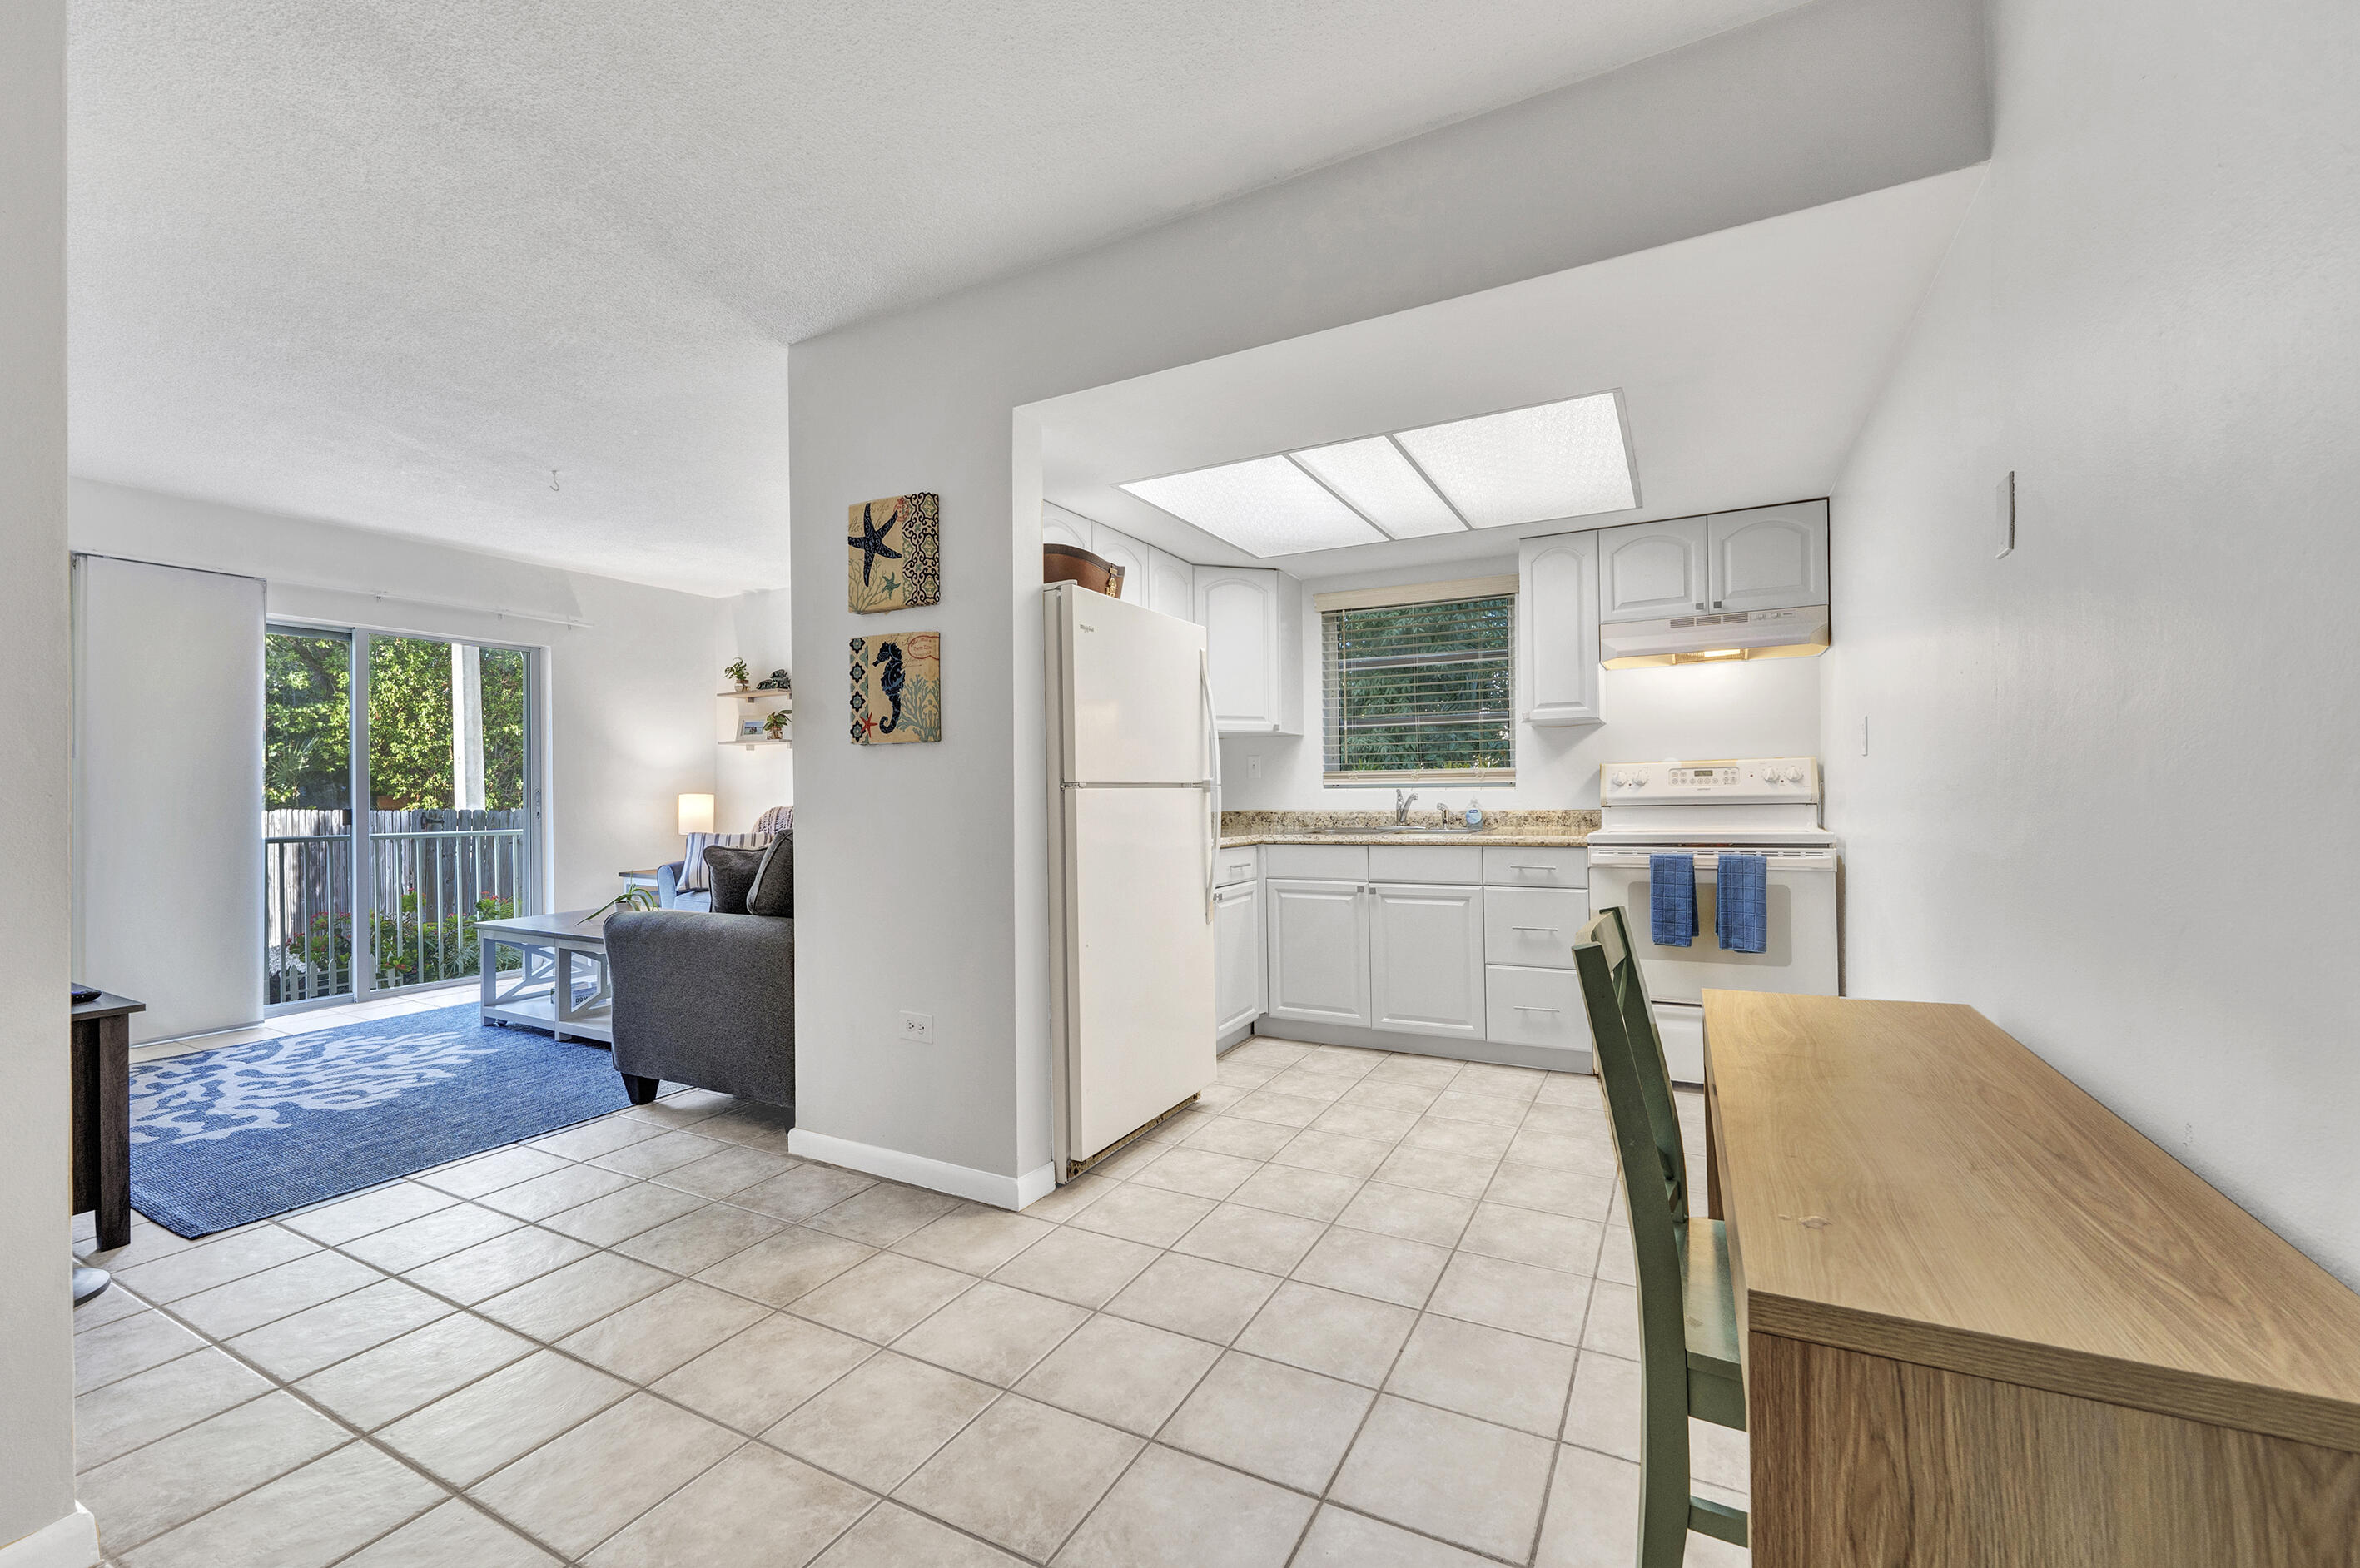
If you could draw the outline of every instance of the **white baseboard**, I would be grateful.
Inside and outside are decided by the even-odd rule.
[[[789,1150],[793,1155],[1007,1209],[1020,1209],[1047,1193],[1054,1186],[1054,1166],[1047,1163],[1020,1176],[1011,1177],[797,1127],[790,1131]]]
[[[1264,1016],[1257,1019],[1252,1029],[1258,1037],[1428,1056],[1480,1063],[1538,1068],[1546,1071],[1593,1073],[1592,1053],[1588,1050],[1550,1049],[1503,1042],[1400,1033],[1357,1027],[1322,1024]]]
[[[102,1559],[95,1518],[78,1503],[74,1512],[60,1519],[33,1534],[0,1546],[0,1568],[96,1568]]]

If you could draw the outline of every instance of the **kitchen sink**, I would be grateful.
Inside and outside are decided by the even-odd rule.
[[[1403,834],[1422,836],[1469,835],[1479,833],[1483,830],[1460,826],[1435,826],[1406,824],[1384,824],[1373,826],[1345,826],[1322,828],[1316,831],[1323,834],[1336,836],[1364,836]]]

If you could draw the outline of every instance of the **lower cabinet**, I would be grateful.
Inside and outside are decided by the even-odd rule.
[[[1224,1039],[1250,1023],[1265,1010],[1263,943],[1261,884],[1249,880],[1218,889],[1215,908],[1217,1037]]]
[[[1263,884],[1268,898],[1268,1014],[1276,1018],[1360,1027],[1369,1026],[1369,925],[1365,888],[1360,882],[1271,878]]]
[[[1371,1023],[1376,1029],[1479,1040],[1485,1034],[1485,960],[1483,889],[1480,887],[1374,883],[1370,888]]]
[[[1489,1038],[1497,1041],[1546,1048],[1589,1051],[1592,1042],[1578,975],[1571,969],[1491,965],[1487,976],[1487,1010],[1490,1019]]]

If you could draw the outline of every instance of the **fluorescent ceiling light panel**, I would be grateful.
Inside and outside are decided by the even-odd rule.
[[[1635,486],[1616,397],[1612,392],[1401,432],[1394,438],[1472,528],[1493,528],[1628,509],[1637,506]]]
[[[1386,533],[1397,539],[1462,531],[1466,526],[1389,438],[1374,437],[1294,452],[1293,458]]]
[[[1120,488],[1201,529],[1260,558],[1381,541],[1384,536],[1285,456],[1274,456],[1120,485]]]

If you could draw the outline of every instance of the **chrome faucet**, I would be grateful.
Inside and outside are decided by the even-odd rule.
[[[1437,802],[1436,808],[1445,827],[1448,826],[1452,821],[1451,811],[1447,802]]]
[[[1418,797],[1414,793],[1405,794],[1397,788],[1394,808],[1396,825],[1406,825],[1409,809]]]

